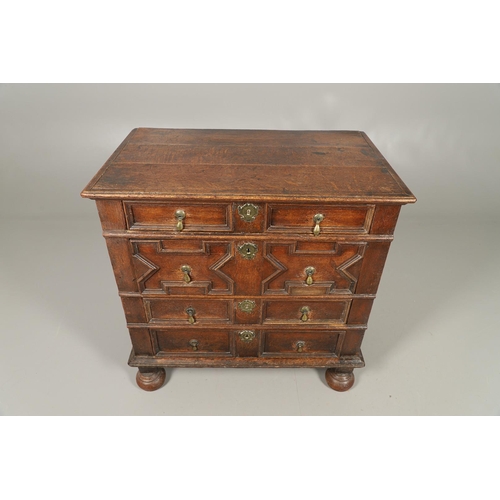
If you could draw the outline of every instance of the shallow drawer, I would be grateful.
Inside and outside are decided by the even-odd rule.
[[[176,299],[152,298],[144,299],[147,314],[148,322],[174,323],[180,325],[193,326],[199,324],[226,323],[231,322],[232,312],[231,301],[223,300]]]
[[[313,236],[316,225],[319,232],[318,236],[322,234],[343,233],[369,233],[375,207],[373,205],[359,206],[325,205],[320,204],[314,205],[299,205],[269,204],[267,227],[268,231],[295,233],[309,233]]]
[[[351,302],[351,299],[343,299],[337,300],[330,299],[322,301],[314,300],[282,300],[264,301],[263,316],[263,323],[291,323],[296,324],[341,323],[345,323]]]
[[[231,332],[227,330],[198,330],[183,329],[179,330],[156,330],[152,332],[153,336],[153,340],[156,344],[156,350],[158,354],[177,354],[179,353],[197,355],[204,355],[212,353],[219,355],[231,355],[234,351],[231,345]]]
[[[135,230],[157,230],[182,233],[197,232],[232,231],[231,204],[221,203],[207,204],[185,203],[181,202],[164,203],[126,202],[124,204],[127,221],[127,228]]]
[[[286,331],[272,331],[262,332],[262,355],[269,355],[306,356],[310,355],[321,356],[338,356],[341,352],[343,341],[345,336],[345,332],[333,331],[326,331],[312,332],[306,331],[288,330]]]

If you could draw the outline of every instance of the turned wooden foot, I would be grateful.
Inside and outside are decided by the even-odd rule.
[[[332,369],[327,369],[325,375],[326,381],[329,387],[337,391],[342,392],[349,390],[353,386],[355,378],[353,373],[353,369],[340,369],[330,368]]]
[[[166,375],[164,368],[139,368],[136,377],[136,382],[140,388],[146,391],[153,391],[159,389],[163,385],[165,381]]]

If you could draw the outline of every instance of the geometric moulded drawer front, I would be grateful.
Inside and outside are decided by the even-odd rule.
[[[271,242],[265,244],[264,249],[265,257],[275,267],[275,271],[263,280],[263,294],[310,295],[350,294],[355,292],[366,247],[366,242],[354,242],[316,241],[296,241],[291,243],[285,242],[281,243]]]
[[[133,264],[139,292],[158,293],[169,295],[183,295],[232,294],[234,281],[220,269],[231,259],[231,244],[227,242],[207,242],[195,239],[170,240],[142,240],[136,239],[131,241]]]

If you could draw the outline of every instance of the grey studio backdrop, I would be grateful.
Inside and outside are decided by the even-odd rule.
[[[1,288],[0,413],[7,415],[146,415],[476,415],[499,414],[499,299],[500,267],[498,263],[500,196],[500,85],[422,84],[258,84],[84,84],[0,84],[0,128]],[[418,198],[418,203],[403,208],[363,345],[366,367],[356,371],[356,383],[348,393],[331,391],[323,381],[323,369],[169,369],[166,386],[154,393],[144,393],[135,384],[135,370],[127,366],[130,342],[94,203],[80,198],[80,191],[129,132],[136,127],[343,130],[364,130]]]

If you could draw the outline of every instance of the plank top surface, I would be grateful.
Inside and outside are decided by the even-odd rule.
[[[193,198],[206,199],[245,199],[250,201],[260,199],[291,201],[296,200],[314,201],[411,203],[417,200],[365,134],[357,131],[280,131],[258,130],[211,130],[138,128],[131,132],[82,192],[82,196],[91,198],[134,199],[144,198],[155,199]]]

